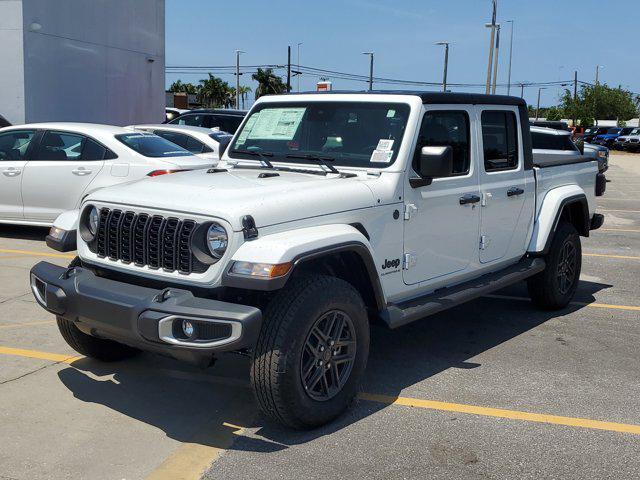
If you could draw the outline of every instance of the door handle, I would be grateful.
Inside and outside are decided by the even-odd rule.
[[[524,193],[524,191],[522,188],[516,187],[512,187],[507,190],[507,196],[509,197],[516,196],[520,195]]]
[[[21,174],[21,170],[13,167],[9,167],[2,172],[5,176],[9,177],[13,177],[17,176]]]
[[[476,194],[465,194],[459,198],[459,201],[460,205],[471,204],[477,203],[480,202],[480,196]]]
[[[72,173],[79,176],[83,176],[91,174],[93,172],[90,170],[88,170],[83,167],[79,167],[78,169],[72,170]]]

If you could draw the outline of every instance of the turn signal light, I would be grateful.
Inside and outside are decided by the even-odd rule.
[[[154,177],[160,176],[162,175],[181,172],[186,171],[190,171],[187,169],[163,169],[161,170],[155,170],[148,173],[147,176]]]
[[[246,262],[241,261],[239,262],[234,262],[231,272],[236,274],[261,277],[266,278],[274,278],[283,276],[287,274],[291,268],[293,264],[290,262],[279,264],[270,264]]]

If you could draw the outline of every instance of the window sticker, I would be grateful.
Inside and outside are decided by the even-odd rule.
[[[380,139],[377,145],[376,150],[385,151],[390,151],[392,148],[394,141],[393,139]]]
[[[385,163],[389,163],[391,160],[393,156],[393,152],[392,150],[386,151],[377,149],[373,151],[370,160],[372,162]]]
[[[304,106],[294,108],[266,108],[255,114],[250,117],[238,138],[237,145],[243,145],[248,140],[284,140],[289,141],[293,139],[306,110]]]
[[[386,117],[388,118],[392,118],[395,117],[396,110],[392,109],[388,109]]]

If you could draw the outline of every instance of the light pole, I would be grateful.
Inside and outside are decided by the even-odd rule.
[[[597,111],[597,99],[598,95],[599,77],[599,70],[605,67],[601,65],[597,65],[596,68],[595,84],[594,91],[594,119],[597,127],[598,126]]]
[[[300,78],[301,74],[300,69],[300,46],[304,44],[301,42],[297,44],[297,92],[300,92]]]
[[[369,55],[370,59],[369,80],[369,91],[373,90],[373,72],[374,56],[374,52],[362,52],[363,55]]]
[[[492,68],[494,47],[495,33],[496,20],[497,10],[497,0],[492,0],[492,18],[490,26],[491,30],[489,53],[487,72],[486,87],[485,93],[488,94],[490,93],[491,82]]]
[[[539,115],[540,103],[541,91],[547,88],[545,87],[539,87],[538,92],[537,103],[536,114],[536,118],[534,119],[538,120]]]
[[[524,87],[525,87],[524,83],[522,83],[520,84],[521,90],[521,98],[524,98]]]
[[[245,53],[247,52],[245,52],[240,50],[236,50],[236,109],[240,109],[240,54]]]
[[[511,24],[510,29],[510,40],[509,57],[508,76],[508,80],[507,95],[510,95],[511,81],[512,58],[513,48],[514,21],[515,20],[509,20],[506,22]]]
[[[444,67],[443,80],[443,92],[447,92],[447,80],[448,64],[449,48],[450,42],[444,41],[439,41],[441,42],[436,42],[435,46],[436,45],[444,45],[445,47]]]
[[[499,24],[492,25],[487,23],[486,27],[492,27],[496,30],[495,45],[495,49],[493,63],[493,71],[492,94],[496,94],[496,86],[498,69],[499,57],[500,33],[501,25]]]

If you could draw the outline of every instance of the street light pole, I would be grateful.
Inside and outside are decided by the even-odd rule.
[[[521,88],[521,98],[524,98],[524,85],[525,87],[524,83],[522,83],[520,84]]]
[[[444,45],[445,47],[444,67],[443,80],[442,85],[443,83],[443,92],[447,92],[447,82],[448,64],[449,48],[450,42],[445,41],[441,41],[436,43],[436,45]]]
[[[513,48],[514,21],[515,20],[509,20],[506,22],[511,24],[510,33],[510,40],[509,57],[508,76],[508,80],[507,95],[510,95],[511,81],[512,58]]]
[[[240,109],[240,54],[243,53],[247,53],[245,52],[240,50],[236,50],[236,109]]]
[[[488,65],[487,70],[486,89],[485,93],[488,94],[490,93],[491,81],[493,58],[494,45],[495,35],[495,30],[497,10],[497,0],[492,0],[492,18],[490,26],[491,30],[489,52]]]
[[[303,43],[301,43],[303,42],[297,43],[297,91],[300,92],[300,78],[301,74],[300,69],[300,47]]]
[[[370,57],[369,81],[369,91],[373,91],[373,72],[374,56],[374,52],[362,52],[363,55],[369,55]]]
[[[538,120],[539,115],[540,103],[541,92],[543,89],[547,89],[544,87],[540,87],[538,90],[537,104],[536,113],[536,118],[534,119]]]
[[[597,65],[596,68],[595,84],[594,91],[594,121],[595,119],[596,126],[598,126],[597,111],[597,107],[599,79],[599,70],[605,66]]]
[[[495,25],[496,30],[496,36],[495,53],[493,69],[493,79],[492,94],[496,95],[496,89],[498,69],[499,57],[500,38],[500,34],[501,24]]]

